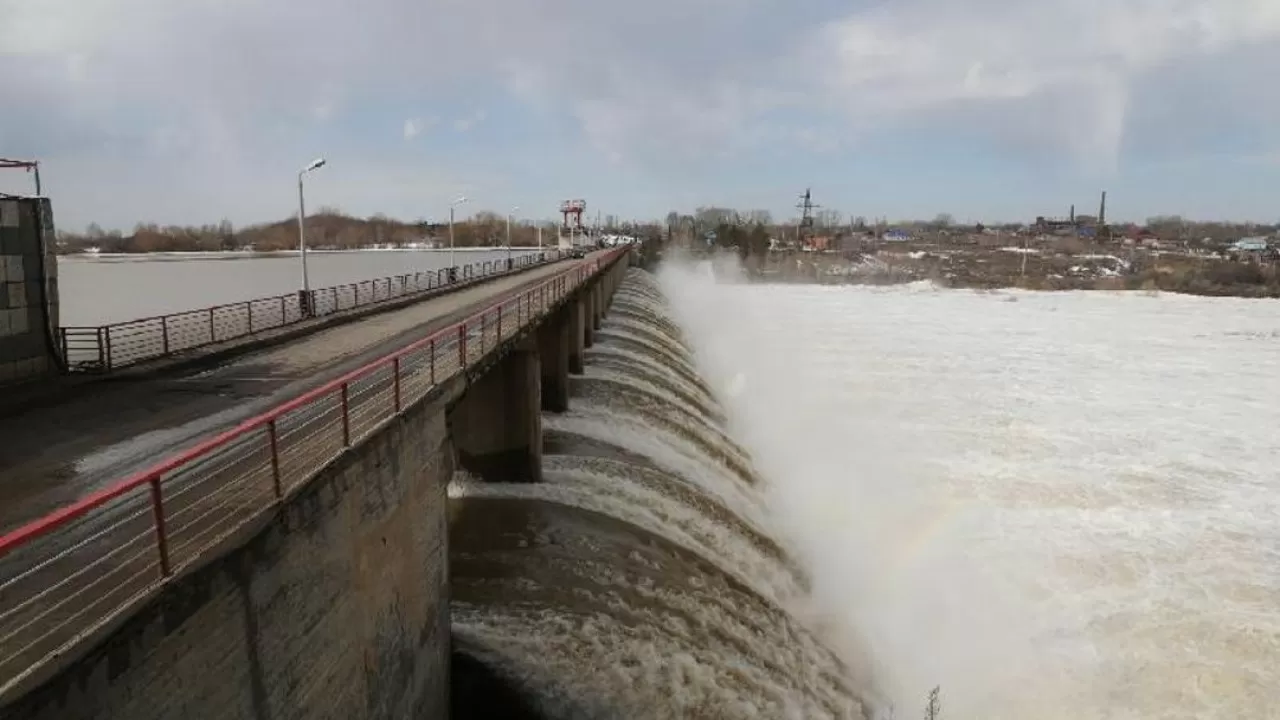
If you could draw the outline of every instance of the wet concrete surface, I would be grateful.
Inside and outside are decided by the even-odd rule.
[[[326,329],[286,345],[248,353],[215,368],[111,379],[87,385],[76,396],[0,418],[0,532],[7,532],[84,495],[135,473],[220,432],[491,305],[498,297],[531,287],[574,266],[564,261],[444,295],[352,323]]]

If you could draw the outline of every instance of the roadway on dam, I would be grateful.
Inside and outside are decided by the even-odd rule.
[[[473,314],[508,296],[535,286],[583,261],[559,262],[466,288],[316,332],[291,342],[244,353],[218,366],[107,378],[66,399],[0,417],[0,535],[194,444]]]

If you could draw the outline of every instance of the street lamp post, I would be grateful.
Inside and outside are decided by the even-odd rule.
[[[451,270],[451,277],[453,272],[452,268],[456,267],[454,251],[454,212],[456,207],[467,202],[468,198],[464,196],[460,196],[450,203],[449,239],[450,243],[450,248],[449,263]]]
[[[301,308],[303,316],[311,316],[313,312],[309,282],[306,249],[305,222],[305,207],[303,181],[305,175],[324,166],[327,161],[323,158],[318,158],[298,172],[299,215],[298,213],[299,241],[303,285],[301,299]]]
[[[512,218],[514,213],[519,210],[519,206],[513,206],[507,215],[506,232],[506,243],[508,250],[508,270],[511,269],[513,253],[511,230]]]

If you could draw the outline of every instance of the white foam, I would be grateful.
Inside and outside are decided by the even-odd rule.
[[[771,504],[814,574],[816,601],[850,662],[871,662],[902,716],[916,716],[930,687],[941,685],[944,717],[1023,718],[1269,718],[1280,679],[1280,509],[1280,306],[1267,302],[1126,293],[1016,293],[1019,302],[979,292],[716,283],[708,272],[667,265],[662,284],[693,344],[702,373],[721,393],[735,431],[772,487]]]

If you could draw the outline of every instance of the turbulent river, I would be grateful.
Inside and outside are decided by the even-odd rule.
[[[609,315],[586,356],[586,375],[572,380],[570,412],[544,415],[544,482],[536,485],[482,484],[459,476],[451,487],[450,563],[455,652],[484,664],[516,687],[534,707],[530,716],[553,718],[864,718],[850,669],[791,612],[808,597],[808,576],[772,535],[765,489],[746,452],[726,434],[722,409],[700,375],[653,276],[635,269],[616,295]]]
[[[732,282],[733,269],[670,264],[656,278],[635,270],[617,297],[565,415],[544,415],[546,485],[522,487],[454,482],[452,557],[457,651],[500,674],[547,718],[732,718],[919,717],[930,689],[940,686],[941,718],[1031,718],[1274,718],[1280,669],[1280,305],[1271,302],[1130,293],[1041,293],[750,285]]]

